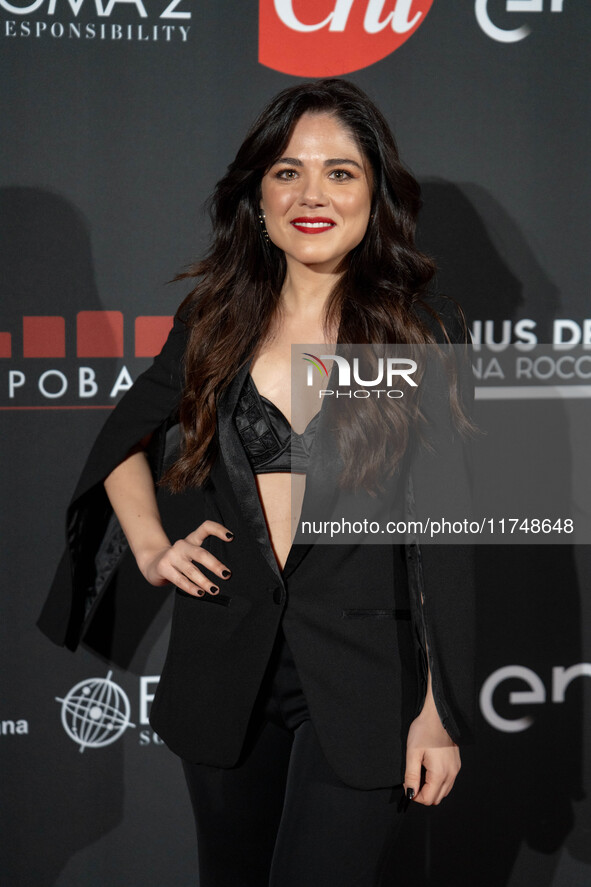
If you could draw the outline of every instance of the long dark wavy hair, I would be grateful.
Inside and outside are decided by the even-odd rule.
[[[382,113],[359,87],[343,79],[323,79],[286,88],[273,99],[255,121],[223,178],[218,182],[209,204],[213,233],[208,254],[174,279],[195,279],[195,285],[177,312],[191,327],[184,363],[185,383],[179,415],[183,442],[180,455],[162,479],[173,492],[205,483],[217,455],[216,405],[226,386],[266,339],[278,308],[286,271],[285,253],[264,237],[259,220],[262,177],[284,152],[296,122],[305,114],[331,114],[352,134],[372,169],[373,182],[371,217],[363,240],[349,253],[339,269],[341,273],[326,302],[324,331],[337,330],[338,343],[422,344],[436,342],[432,323],[426,324],[429,314],[443,327],[436,313],[422,300],[436,271],[433,260],[418,250],[414,240],[417,215],[421,204],[419,183],[400,161],[395,140]],[[368,446],[367,428],[386,434],[383,407],[370,399],[355,403],[355,415],[349,415],[348,431],[338,443],[345,467],[341,479],[342,486],[379,491],[386,457],[389,464],[386,474],[392,473],[406,449],[412,417],[399,400],[386,405],[395,421],[395,446],[386,456],[384,446]],[[452,407],[460,425],[468,424],[456,395],[452,390]]]

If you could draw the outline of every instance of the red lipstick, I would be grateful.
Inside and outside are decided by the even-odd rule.
[[[325,232],[335,227],[336,223],[332,219],[324,217],[297,217],[290,222],[292,226],[302,233],[309,234],[316,234]]]

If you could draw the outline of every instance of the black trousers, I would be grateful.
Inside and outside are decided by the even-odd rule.
[[[182,761],[196,821],[199,862],[199,887],[338,887],[378,887],[405,809],[402,785],[372,790],[353,789],[338,778],[324,757],[311,721],[291,652],[281,628],[255,705],[242,755],[236,766],[227,769]]]

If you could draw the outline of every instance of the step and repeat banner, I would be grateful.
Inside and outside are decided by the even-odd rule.
[[[107,602],[84,646],[75,655],[54,646],[34,626],[64,545],[64,510],[91,443],[112,407],[159,349],[187,287],[168,281],[206,248],[209,229],[203,204],[232,158],[254,116],[278,90],[306,78],[347,76],[368,92],[392,123],[403,158],[421,182],[424,198],[418,239],[439,264],[438,287],[464,305],[474,339],[477,421],[490,430],[499,409],[515,432],[509,455],[542,493],[549,489],[582,531],[589,530],[588,422],[591,390],[591,315],[588,250],[591,196],[589,54],[590,5],[579,0],[179,0],[0,0],[2,163],[0,170],[0,387],[2,510],[0,747],[2,754],[2,839],[0,883],[14,887],[188,887],[197,883],[193,820],[179,762],[148,725],[149,712],[166,650],[171,601],[166,591],[149,588],[114,614]],[[437,808],[411,807],[388,883],[466,887],[562,887],[591,884],[589,774],[590,768],[591,558],[584,531],[548,545],[529,522],[519,545],[507,539],[477,547],[477,675],[480,697],[477,744],[464,750],[463,768],[452,794]],[[554,458],[541,464],[537,444],[553,433]],[[101,624],[116,626],[108,652],[102,643]],[[543,519],[542,509],[508,518]]]

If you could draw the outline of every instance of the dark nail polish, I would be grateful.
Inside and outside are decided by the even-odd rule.
[[[197,590],[196,594],[198,595],[196,596],[203,596],[204,594],[205,593],[201,590]]]
[[[217,594],[219,590],[217,587],[213,586],[210,587],[210,592],[216,594]]]
[[[229,577],[231,575],[231,571],[226,569],[222,571],[222,576],[225,578]]]
[[[409,787],[408,789],[407,787],[406,795],[408,800],[412,800],[415,796],[415,792],[414,788]]]
[[[226,532],[226,537],[230,539],[232,539],[234,536],[234,534],[230,532]]]

